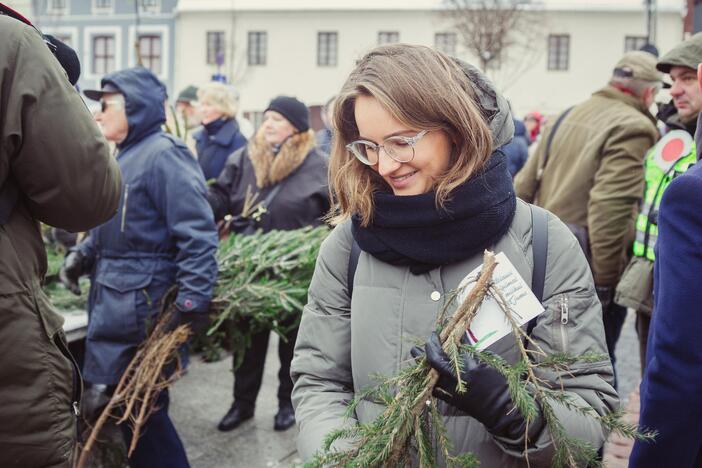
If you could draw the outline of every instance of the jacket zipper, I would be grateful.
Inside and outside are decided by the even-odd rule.
[[[59,350],[70,362],[73,368],[72,377],[73,375],[73,384],[72,401],[71,406],[75,417],[78,418],[80,415],[80,406],[83,390],[79,367],[77,363],[68,349],[59,331],[59,333],[54,334],[54,342]],[[78,429],[78,425],[76,425],[76,432],[79,442],[82,438]]]
[[[566,329],[569,319],[568,303],[568,299],[566,295],[562,294],[560,297],[560,329],[562,344],[562,349],[564,353],[567,353],[568,349],[567,331]]]
[[[129,186],[130,185],[126,183],[125,188],[124,202],[123,205],[121,223],[121,232],[124,233],[125,229],[126,218],[128,202]]]

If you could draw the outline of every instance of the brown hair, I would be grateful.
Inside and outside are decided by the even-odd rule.
[[[327,219],[335,225],[357,213],[363,226],[370,224],[373,216],[373,193],[381,189],[386,183],[379,175],[356,159],[344,146],[359,138],[354,112],[356,98],[361,95],[374,97],[396,120],[410,128],[420,130],[444,130],[454,144],[448,169],[437,178],[435,185],[437,207],[442,207],[453,189],[462,184],[484,165],[492,152],[492,135],[476,99],[474,89],[462,68],[448,56],[428,47],[403,44],[376,47],[361,59],[345,83],[335,102],[332,126],[335,134],[329,166],[330,194],[335,203]]]

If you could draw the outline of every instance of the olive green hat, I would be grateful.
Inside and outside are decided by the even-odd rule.
[[[702,62],[702,33],[697,33],[676,46],[662,57],[661,57],[656,66],[657,69],[664,73],[669,73],[673,66],[682,66],[697,70],[698,65]]]
[[[656,68],[656,57],[649,52],[639,51],[630,51],[625,54],[614,67],[613,75],[625,78],[629,78],[651,82],[658,82],[662,81],[663,75]]]

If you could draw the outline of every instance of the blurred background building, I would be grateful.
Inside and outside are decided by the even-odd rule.
[[[137,64],[136,43],[144,66],[151,68],[167,84],[171,98],[186,86],[215,79],[234,84],[241,97],[241,108],[256,126],[270,98],[280,94],[295,95],[311,107],[314,127],[319,127],[319,109],[339,88],[361,54],[381,43],[404,42],[431,45],[482,67],[510,100],[517,117],[534,110],[552,114],[583,99],[606,82],[615,63],[625,51],[639,48],[650,40],[663,54],[686,35],[702,28],[702,0],[490,0],[476,3],[518,4],[518,16],[478,15],[459,7],[472,0],[4,0],[30,15],[42,30],[57,35],[76,48],[83,63],[82,88],[97,86],[102,74]],[[497,31],[502,45],[497,48],[480,43],[488,31]]]

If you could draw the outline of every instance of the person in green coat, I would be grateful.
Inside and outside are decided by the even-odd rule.
[[[660,141],[647,152],[645,160],[645,187],[640,209],[636,221],[636,235],[633,247],[633,256],[618,285],[615,301],[622,306],[633,308],[637,312],[636,327],[639,340],[639,350],[642,376],[646,366],[646,353],[649,330],[653,308],[653,264],[655,260],[654,250],[658,236],[658,217],[660,203],[664,193],[671,181],[686,172],[696,161],[696,146],[693,139],[697,125],[698,116],[702,108],[702,91],[697,80],[697,65],[702,62],[702,33],[698,33],[674,47],[659,60],[656,66],[659,71],[668,74],[672,83],[670,90],[672,101],[668,104],[659,107],[658,117],[665,125],[666,133]]]
[[[658,131],[649,109],[662,85],[662,73],[656,70],[656,57],[646,51],[633,51],[625,54],[614,66],[609,83],[586,100],[565,111],[545,129],[535,151],[515,179],[515,188],[517,197],[551,211],[567,224],[580,238],[582,247],[590,257],[591,269],[603,309],[603,317],[610,358],[615,362],[615,348],[627,313],[626,309],[613,302],[614,291],[628,262],[634,237],[634,222],[644,185],[644,156],[658,139]]]
[[[76,440],[76,422],[81,390],[80,376],[68,351],[62,329],[63,319],[55,312],[41,288],[48,265],[38,222],[71,231],[85,231],[110,219],[116,211],[120,195],[120,172],[92,116],[70,82],[66,73],[35,28],[16,18],[22,18],[0,3],[0,68],[0,357],[0,465],[4,468],[70,468]],[[73,52],[62,47],[63,54]]]

